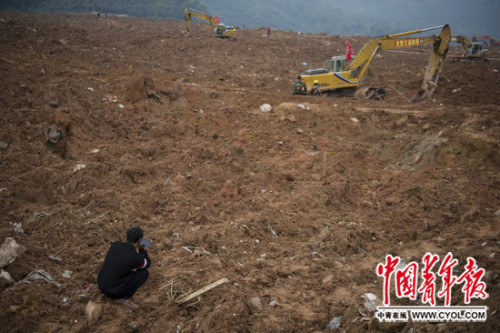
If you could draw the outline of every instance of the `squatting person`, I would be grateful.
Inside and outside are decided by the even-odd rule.
[[[101,292],[106,296],[115,299],[115,303],[124,305],[133,308],[139,307],[129,299],[136,293],[136,292],[147,280],[149,276],[148,267],[152,264],[144,245],[140,242],[143,236],[143,232],[140,227],[134,227],[127,230],[126,234],[127,238],[126,242],[117,241],[112,243],[107,253],[97,278],[98,286]],[[137,246],[138,252],[136,252],[135,246]]]

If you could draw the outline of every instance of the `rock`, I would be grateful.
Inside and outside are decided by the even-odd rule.
[[[382,304],[383,303],[379,300],[377,296],[371,293],[366,293],[360,297],[364,300],[363,305],[367,315],[371,316],[375,313],[377,306],[381,306]]]
[[[1,141],[0,142],[0,149],[3,149],[4,150],[8,148],[8,143]]]
[[[360,121],[356,118],[354,117],[349,119],[352,120],[350,121],[357,123]]]
[[[0,273],[0,290],[6,287],[15,283],[10,274],[6,271],[2,269]]]
[[[14,238],[6,238],[0,248],[0,269],[10,264],[17,258],[23,254],[27,250],[24,246],[17,244]]]
[[[298,134],[303,134],[304,132],[305,131],[301,128],[297,128],[296,131]]]
[[[324,279],[323,277],[322,284],[324,286],[331,287],[333,284],[333,277],[334,279],[333,275],[329,274],[331,275],[327,275]]]
[[[98,304],[92,301],[89,301],[86,306],[85,311],[86,316],[88,324],[91,325],[95,324],[100,318],[102,315],[103,309],[101,304]]]
[[[56,92],[54,91],[48,91],[45,95],[45,100],[49,106],[54,107],[58,107],[59,105],[59,98]]]
[[[494,215],[496,216],[500,216],[500,210],[497,210]]]
[[[319,174],[313,174],[312,173],[311,178],[316,181],[320,181],[321,179],[321,175]]]
[[[263,112],[266,112],[267,113],[272,111],[272,106],[269,104],[264,104],[260,106],[260,110]]]
[[[262,310],[262,305],[261,301],[259,297],[253,297],[249,299],[248,299],[247,303],[251,313],[255,313],[263,311]]]

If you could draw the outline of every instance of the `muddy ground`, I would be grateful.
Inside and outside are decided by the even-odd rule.
[[[340,331],[438,332],[497,331],[499,326],[500,116],[500,61],[447,61],[432,100],[410,104],[411,93],[420,86],[430,49],[425,47],[378,54],[363,84],[384,86],[388,97],[381,101],[291,95],[293,79],[305,69],[322,67],[324,60],[344,53],[344,40],[350,40],[356,53],[369,38],[301,34],[288,31],[242,30],[230,41],[213,37],[206,23],[194,24],[189,35],[180,21],[53,14],[49,15],[0,12],[0,119],[0,241],[12,237],[27,250],[5,269],[16,283],[3,283],[0,290],[0,324],[4,332],[324,332],[331,319],[342,316]],[[382,323],[363,319],[359,311],[364,292],[382,297],[382,279],[376,275],[376,267],[389,253],[419,264],[427,251],[443,257],[450,251],[459,261],[455,274],[461,274],[470,255],[484,271],[489,298],[470,303],[489,306],[486,323]],[[125,229],[139,224],[152,241],[150,278],[133,298],[140,308],[134,311],[112,303],[92,287],[110,242],[125,239]],[[229,281],[186,303],[178,305],[176,300],[226,276]],[[454,286],[452,305],[465,304],[461,286]],[[25,280],[29,273],[39,270],[49,273],[50,279]],[[393,305],[417,303],[393,298]],[[272,112],[261,112],[260,105],[271,104]]]

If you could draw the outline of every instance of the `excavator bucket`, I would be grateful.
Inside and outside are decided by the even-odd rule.
[[[445,25],[442,30],[439,36],[439,40],[433,44],[433,51],[430,57],[427,65],[427,69],[424,75],[424,79],[420,90],[412,97],[411,102],[415,103],[430,98],[432,95],[435,89],[446,58],[449,47],[449,44],[451,40],[451,34],[449,25]]]
[[[366,87],[364,88],[357,88],[355,92],[355,97],[359,99],[364,99],[369,100],[367,99],[376,100],[381,100],[385,99],[386,95],[386,91],[382,88],[374,87]]]

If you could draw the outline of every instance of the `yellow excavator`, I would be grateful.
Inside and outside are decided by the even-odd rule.
[[[187,31],[189,32],[191,21],[192,16],[209,21],[216,37],[227,38],[231,37],[236,34],[237,30],[234,27],[225,25],[216,21],[213,17],[207,14],[197,10],[196,9],[186,8],[184,14],[186,25]]]
[[[305,74],[299,75],[294,85],[293,94],[306,94],[314,89],[314,83],[319,84],[321,91],[334,96],[358,96],[364,98],[383,99],[385,95],[385,89],[371,87],[357,90],[377,52],[385,50],[420,46],[432,44],[432,51],[429,59],[421,88],[412,98],[412,102],[416,102],[431,96],[437,86],[438,79],[448,52],[451,35],[449,24],[440,26],[378,37],[365,44],[356,56],[349,61],[347,55],[335,56],[325,62],[324,68],[318,69],[306,70]],[[439,36],[406,37],[410,35],[417,34],[436,29],[441,29]]]
[[[457,59],[477,59],[488,60],[484,58],[489,57],[490,51],[483,46],[485,45],[481,42],[471,42],[464,36],[452,36],[451,41],[461,44],[463,48],[463,52],[461,56],[454,58]]]

